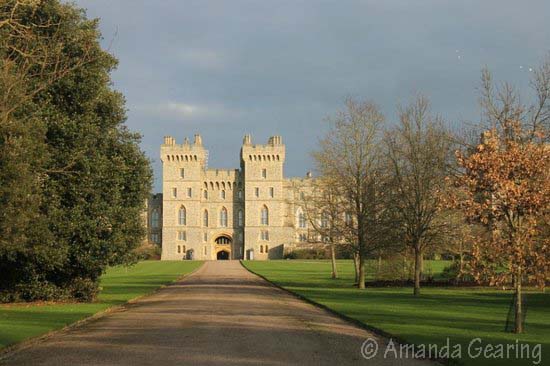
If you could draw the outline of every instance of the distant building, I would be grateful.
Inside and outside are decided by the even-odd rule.
[[[285,147],[280,136],[270,137],[266,145],[253,145],[249,134],[244,137],[240,155],[240,169],[213,169],[207,167],[208,151],[204,148],[200,134],[195,136],[192,144],[186,138],[182,144],[176,144],[175,138],[166,136],[160,150],[163,167],[163,193],[152,196],[148,202],[148,237],[150,242],[162,245],[162,260],[199,259],[256,259],[260,260],[282,258],[285,252],[308,241],[308,224],[303,211],[297,203],[304,192],[308,191],[311,181],[311,173],[302,179],[287,179],[282,175],[285,158]]]

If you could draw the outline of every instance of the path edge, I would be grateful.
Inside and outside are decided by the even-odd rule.
[[[32,337],[5,347],[0,350],[0,366],[5,361],[15,354],[44,341],[58,334],[66,332],[96,321],[112,313],[128,310],[129,306],[147,297],[154,295],[163,289],[183,280],[195,273],[204,267],[206,261],[202,261],[202,264],[190,272],[182,275],[170,282],[160,286],[150,292],[131,299],[122,304],[112,306],[58,329],[52,330],[46,333]]]
[[[412,344],[399,337],[378,328],[367,324],[359,320],[336,311],[330,307],[314,301],[292,290],[286,288],[270,280],[261,274],[252,270],[245,265],[243,260],[239,260],[242,267],[250,273],[259,277],[266,281],[270,285],[277,288],[294,297],[329,313],[339,318],[344,321],[348,322],[379,337],[383,337],[385,341],[391,339],[399,345],[410,345]],[[433,358],[425,358],[429,360],[441,365],[462,365],[463,363],[455,359],[445,360]]]

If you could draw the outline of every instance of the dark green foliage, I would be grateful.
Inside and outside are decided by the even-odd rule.
[[[125,118],[124,97],[111,88],[110,74],[117,62],[114,57],[101,49],[98,41],[100,37],[96,20],[87,20],[81,11],[72,5],[62,4],[57,0],[44,0],[36,7],[21,10],[19,21],[33,30],[33,36],[17,48],[32,49],[37,39],[45,42],[34,50],[37,55],[46,49],[51,53],[57,52],[60,63],[40,63],[40,58],[16,59],[16,77],[27,81],[21,91],[21,98],[29,97],[29,101],[19,106],[15,112],[4,117],[0,132],[0,205],[2,209],[0,227],[0,293],[4,299],[20,300],[49,299],[69,297],[85,301],[91,300],[97,294],[99,278],[108,265],[132,263],[135,259],[133,249],[138,246],[144,234],[140,215],[151,184],[150,163],[138,147],[139,135],[132,133],[124,126]],[[9,43],[1,42],[0,47],[3,68],[9,63]],[[55,24],[51,26],[38,27],[34,24]],[[35,61],[36,67],[23,67]],[[0,89],[0,93],[7,95],[6,89]]]

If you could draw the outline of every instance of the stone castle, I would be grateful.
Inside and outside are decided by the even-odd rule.
[[[162,194],[153,195],[148,201],[147,221],[149,241],[162,246],[162,260],[198,259],[202,260],[233,259],[263,260],[282,258],[284,253],[308,242],[308,224],[303,211],[299,203],[311,186],[311,173],[304,178],[284,178],[285,147],[280,136],[272,136],[265,145],[253,144],[250,134],[244,137],[240,155],[240,168],[228,170],[208,168],[208,151],[204,148],[201,135],[195,135],[192,144],[186,139],[179,145],[172,136],[166,136],[160,150],[162,165]]]

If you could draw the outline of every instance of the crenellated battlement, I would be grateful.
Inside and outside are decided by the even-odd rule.
[[[195,134],[193,144],[191,144],[186,136],[182,144],[177,144],[175,138],[171,136],[164,136],[164,142],[161,146],[161,161],[166,162],[199,162],[206,165],[208,155],[208,151],[202,146],[202,138],[199,134]]]

